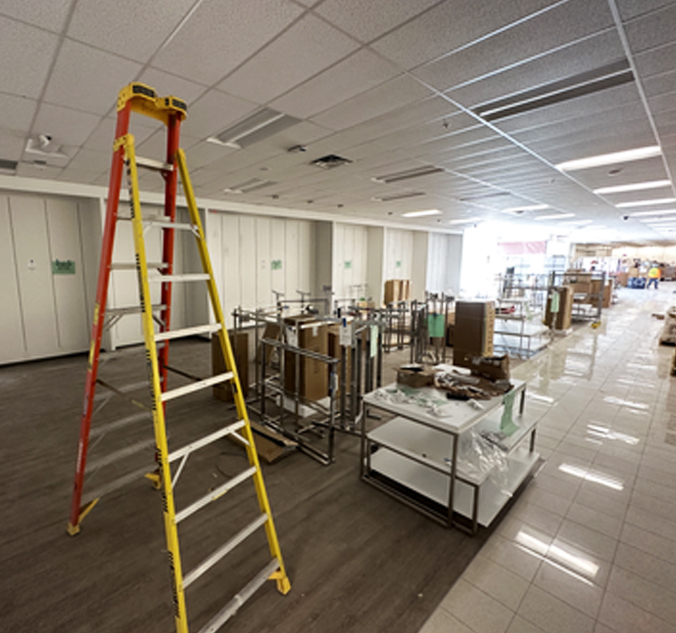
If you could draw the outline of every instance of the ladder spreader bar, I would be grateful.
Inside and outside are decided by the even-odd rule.
[[[220,497],[230,490],[256,473],[256,467],[252,466],[238,475],[223,484],[181,511],[175,514],[175,524],[181,523],[181,521]]]
[[[176,223],[169,220],[143,220],[143,227],[151,227],[168,228],[172,229],[192,231],[193,229],[193,225],[184,223]]]
[[[138,167],[140,167],[156,171],[172,171],[175,167],[171,164],[159,160],[143,157],[136,155],[136,163]]]
[[[233,433],[244,426],[245,422],[242,420],[221,429],[215,432],[172,452],[168,456],[168,460],[170,463],[175,461],[221,438]]]
[[[154,336],[156,342],[164,340],[192,336],[202,334],[218,332],[221,328],[221,323],[217,324],[211,324],[180,329],[156,333]]]
[[[198,632],[201,633],[214,633],[226,623],[239,609],[280,567],[279,561],[275,558],[258,574],[220,611]]]
[[[183,580],[183,585],[185,589],[196,580],[258,529],[263,526],[268,519],[268,514],[262,514],[223,545],[206,558],[185,576]]]
[[[160,401],[165,402],[214,385],[230,380],[233,376],[233,372],[227,372],[197,382],[162,393]]]
[[[120,316],[132,314],[138,314],[142,312],[142,309],[140,305],[135,306],[131,306],[115,308],[109,308],[105,311],[107,316],[120,315]],[[167,307],[163,304],[157,304],[152,306],[152,311],[158,311],[163,310]]]
[[[110,264],[110,270],[136,270],[136,262],[114,262]],[[168,263],[164,262],[148,262],[147,264],[148,268],[160,269],[164,269],[168,267]]]

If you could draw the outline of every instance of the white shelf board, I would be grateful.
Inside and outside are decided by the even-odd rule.
[[[448,507],[450,477],[413,461],[382,447],[371,456],[371,469],[428,498],[443,506]],[[498,488],[490,478],[480,487],[479,500],[478,523],[487,528],[528,475],[539,458],[539,453],[529,452],[526,447],[521,447],[508,458],[509,467],[504,489]],[[456,480],[454,500],[454,512],[471,519],[474,494],[474,487]]]

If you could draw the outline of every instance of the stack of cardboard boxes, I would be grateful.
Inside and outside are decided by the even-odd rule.
[[[558,292],[559,298],[558,312],[552,312],[552,308],[553,292],[548,296],[546,304],[545,319],[545,325],[556,330],[567,330],[571,328],[572,322],[572,311],[574,294],[572,285],[565,285],[552,289]]]
[[[287,351],[284,357],[284,381],[285,389],[294,393],[296,386],[296,362],[298,366],[298,392],[301,397],[315,401],[323,399],[328,393],[328,376],[326,363]],[[313,316],[286,317],[285,323],[296,329],[298,340],[298,347],[325,355],[328,355],[328,326],[315,321]]]
[[[494,325],[495,319],[495,306],[493,301],[477,302],[458,301],[455,308],[454,344],[453,361],[456,366],[471,367],[471,358],[477,356],[493,356]]]
[[[242,394],[246,399],[249,389],[249,370],[248,361],[249,357],[248,348],[248,333],[239,331],[236,335],[230,334],[230,341],[237,368],[242,390]],[[211,340],[212,348],[212,371],[213,375],[223,374],[227,371],[221,347],[219,336],[212,336]],[[233,402],[232,383],[228,382],[216,384],[213,388],[213,394],[215,398],[228,402]]]
[[[404,279],[394,279],[385,281],[384,288],[384,304],[396,303],[400,301],[406,301],[410,300],[411,292],[411,281]]]

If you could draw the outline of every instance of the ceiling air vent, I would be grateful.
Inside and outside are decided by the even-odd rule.
[[[238,194],[249,193],[278,183],[274,181],[266,180],[262,180],[255,178],[249,180],[237,185],[224,189],[224,193],[231,193]]]
[[[4,159],[0,159],[0,173],[6,173],[15,174],[18,163],[15,161]]]
[[[578,74],[500,99],[477,107],[472,110],[486,121],[492,121],[523,113],[597,92],[624,84],[634,80],[633,73],[627,60],[623,59],[595,69]]]
[[[443,168],[430,165],[416,168],[385,175],[372,178],[372,181],[380,183],[388,184],[405,180],[426,176],[445,171]]]
[[[372,200],[380,202],[386,202],[402,200],[420,196],[426,195],[425,192],[405,192],[407,193],[394,194],[382,196],[373,197]]]
[[[310,162],[310,164],[325,169],[330,169],[348,164],[352,162],[351,160],[341,157],[337,155],[330,154]]]
[[[236,149],[243,149],[282,131],[298,123],[301,120],[268,108],[263,108],[215,136],[209,137],[206,141]]]

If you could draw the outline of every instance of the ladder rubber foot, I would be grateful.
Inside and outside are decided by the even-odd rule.
[[[276,580],[277,586],[278,591],[283,595],[285,595],[289,593],[291,589],[290,579],[286,575],[285,577]]]
[[[67,526],[67,532],[70,536],[74,536],[80,533],[80,528],[79,524],[75,525],[69,522]]]

